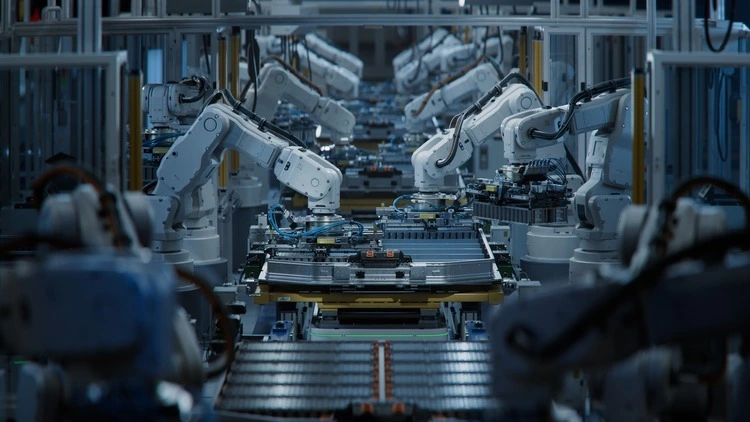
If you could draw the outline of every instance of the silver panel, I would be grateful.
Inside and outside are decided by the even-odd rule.
[[[356,342],[242,343],[216,405],[217,411],[226,414],[260,415],[281,414],[288,418],[301,417],[311,418],[345,411],[351,404],[356,409],[358,404],[378,402],[382,383],[380,379],[384,374],[389,383],[384,403],[399,402],[433,414],[441,412],[447,417],[476,420],[497,420],[498,404],[492,396],[491,382],[490,345],[484,342]],[[338,413],[339,418],[347,419],[352,415]]]
[[[480,218],[496,220],[506,222],[511,222],[527,224],[538,224],[562,222],[567,221],[567,207],[531,209],[518,207],[506,206],[498,206],[493,204],[476,202],[473,205],[473,212],[475,217]]]

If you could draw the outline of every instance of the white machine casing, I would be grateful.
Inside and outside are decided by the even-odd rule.
[[[311,51],[332,62],[350,71],[359,78],[362,78],[363,66],[362,60],[350,53],[342,50],[330,44],[314,33],[309,33],[304,37],[308,47]]]
[[[312,70],[311,81],[321,87],[324,91],[325,95],[332,97],[338,97],[342,99],[354,99],[358,97],[359,91],[360,78],[352,72],[325,59],[312,52],[308,52],[303,45],[298,44],[296,48],[303,67],[307,67],[308,59]]]
[[[418,57],[419,53],[427,50],[435,45],[439,40],[448,35],[448,31],[443,28],[436,28],[432,33],[422,39],[414,48],[410,48],[403,51],[396,55],[392,61],[394,75],[398,74],[398,71],[408,63]]]
[[[416,87],[421,85],[427,81],[431,75],[435,74],[440,68],[444,52],[452,47],[462,45],[460,41],[452,35],[447,35],[439,45],[435,46],[432,50],[414,57],[412,60],[402,66],[395,74],[394,78],[396,85],[397,93],[404,94],[409,92]]]
[[[298,107],[301,111],[310,115],[311,119],[334,134],[338,137],[351,137],[356,120],[353,114],[339,103],[327,97],[319,95],[315,90],[280,65],[272,62],[263,66],[260,71],[257,91],[253,89],[249,91],[245,100],[245,107],[252,110],[253,103],[255,107],[255,114],[268,119],[272,119],[281,100],[287,101]],[[257,100],[253,98],[254,94],[258,96]]]
[[[333,213],[339,208],[339,193],[342,176],[340,170],[312,152],[303,148],[289,146],[287,142],[270,133],[260,130],[257,125],[227,105],[214,104],[207,106],[187,133],[176,141],[165,156],[157,172],[158,183],[149,199],[155,213],[154,235],[154,251],[169,252],[182,250],[182,240],[185,236],[184,221],[200,203],[194,200],[195,192],[211,180],[220,162],[224,150],[233,149],[253,160],[262,168],[273,168],[276,176],[281,183],[308,197],[308,207],[315,213]]]
[[[406,105],[404,111],[407,127],[411,132],[422,131],[426,123],[434,117],[444,112],[449,105],[461,102],[474,95],[487,92],[499,82],[500,78],[493,66],[488,63],[482,63],[469,71],[465,74],[435,91],[429,98],[423,109],[417,115],[416,112],[430,93],[425,93],[415,98]]]
[[[464,122],[456,155],[452,162],[442,168],[436,167],[436,161],[449,155],[455,129],[445,130],[433,136],[414,152],[411,159],[415,172],[415,186],[419,192],[439,192],[443,186],[443,181],[445,176],[455,172],[458,168],[471,159],[474,148],[479,146],[494,135],[501,126],[502,121],[508,117],[521,112],[541,106],[535,93],[524,84],[510,84],[499,97],[491,100],[479,113],[472,116]]]

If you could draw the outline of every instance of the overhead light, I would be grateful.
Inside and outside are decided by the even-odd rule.
[[[465,3],[465,0],[458,0],[458,3],[459,7],[464,7]]]
[[[317,125],[315,131],[315,136],[316,138],[320,138],[322,133],[322,127],[319,125]]]

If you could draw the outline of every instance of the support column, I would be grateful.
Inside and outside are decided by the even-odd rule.
[[[222,35],[220,35],[218,41],[218,54],[217,58],[218,62],[217,89],[221,90],[227,87],[227,43],[226,38]],[[227,160],[225,159],[226,153],[222,155],[221,163],[219,167],[219,189],[226,189],[228,180],[228,171]]]
[[[230,89],[234,97],[239,100],[241,95],[240,78],[240,63],[241,41],[240,27],[233,27],[230,40]],[[229,152],[230,160],[230,174],[238,174],[240,167],[240,156],[238,151],[232,150]]]
[[[632,120],[632,132],[633,136],[632,149],[632,203],[640,205],[645,204],[645,120],[646,116],[644,92],[645,94],[645,74],[642,69],[635,69],[632,74],[632,85],[631,106],[633,119]]]

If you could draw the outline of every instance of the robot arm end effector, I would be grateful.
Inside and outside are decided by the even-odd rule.
[[[333,213],[339,206],[339,195],[342,178],[340,171],[332,164],[305,148],[290,146],[286,140],[276,135],[281,130],[266,121],[266,129],[259,128],[261,119],[241,107],[237,109],[225,104],[210,104],[201,114],[185,135],[175,142],[158,169],[159,182],[155,188],[151,202],[156,205],[157,233],[167,240],[178,240],[180,236],[176,229],[190,210],[192,192],[207,182],[219,164],[221,153],[227,149],[233,149],[247,156],[264,168],[272,168],[281,183],[308,197],[310,209],[316,213]],[[252,118],[245,117],[244,112],[249,113]]]
[[[306,149],[298,147],[285,147],[277,158],[273,173],[281,183],[308,197],[308,207],[314,214],[334,214],[340,205],[340,189],[343,177],[340,170],[328,161]]]

